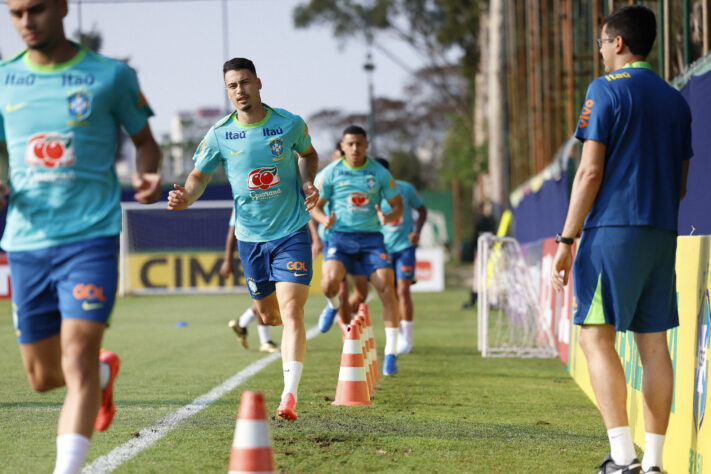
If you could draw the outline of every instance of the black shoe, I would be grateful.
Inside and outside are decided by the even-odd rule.
[[[615,464],[610,454],[605,456],[605,457],[596,474],[642,474],[641,464],[639,460],[635,458],[629,465],[619,465]]]

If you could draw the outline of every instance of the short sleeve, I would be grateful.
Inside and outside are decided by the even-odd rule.
[[[415,186],[409,186],[409,190],[408,203],[411,209],[416,209],[424,205],[424,203],[421,197],[414,187]]]
[[[297,135],[294,141],[294,150],[298,153],[302,153],[308,149],[311,144],[311,136],[310,138],[308,127],[302,118],[296,115],[297,122],[297,126],[295,127]]]
[[[122,63],[119,63],[116,80],[114,85],[116,93],[115,102],[115,113],[118,120],[130,136],[137,134],[146,126],[148,117],[154,116],[153,112],[139,88],[137,76],[133,69]]]
[[[590,139],[608,145],[609,133],[613,124],[614,116],[614,106],[612,93],[601,79],[592,82],[588,89],[585,100],[579,119],[575,134],[576,138],[582,141]]]
[[[212,174],[220,163],[222,158],[217,141],[215,137],[214,128],[211,128],[205,136],[198,147],[193,157],[193,161],[195,162],[195,167],[200,171],[205,173]]]
[[[400,193],[399,187],[396,183],[389,171],[383,168],[379,178],[379,183],[381,187],[382,191],[382,195],[384,199],[390,199]]]

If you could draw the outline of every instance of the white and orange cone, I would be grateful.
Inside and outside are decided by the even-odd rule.
[[[264,398],[262,392],[246,391],[242,394],[238,419],[236,425],[235,434],[230,456],[229,469],[229,474],[246,473],[269,473],[274,472],[272,445],[267,422]]]
[[[365,318],[359,314],[353,320],[352,324],[356,326],[358,330],[359,339],[364,361],[364,365],[369,392],[372,396],[374,393],[374,380],[372,372],[370,369],[371,365],[370,360],[370,355]]]
[[[335,400],[332,405],[340,406],[371,405],[367,380],[362,351],[358,334],[357,327],[351,324],[348,328],[342,354],[341,364]]]
[[[379,366],[376,346],[375,343],[374,331],[368,305],[362,302],[358,310],[364,315],[366,322],[371,354],[371,363],[372,367],[371,370],[373,374],[373,380],[374,384],[380,379],[379,370]]]

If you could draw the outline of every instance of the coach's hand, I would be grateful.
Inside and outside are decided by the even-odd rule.
[[[551,271],[551,283],[556,291],[562,291],[563,289],[568,283],[573,260],[572,253],[572,249],[570,245],[559,243],[556,254],[553,261]]]
[[[170,191],[168,195],[168,210],[183,210],[188,208],[190,204],[188,194],[185,188],[177,184],[174,184],[174,190]]]
[[[157,173],[136,173],[132,175],[132,184],[137,193],[134,194],[134,198],[138,203],[147,204],[155,202],[160,199],[161,191],[161,176]]]
[[[317,188],[310,182],[304,182],[302,187],[305,197],[306,212],[314,208],[319,199],[319,192]]]

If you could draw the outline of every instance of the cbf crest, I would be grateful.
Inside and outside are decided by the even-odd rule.
[[[698,318],[697,357],[697,365],[695,373],[694,394],[694,420],[697,433],[700,430],[704,420],[706,400],[708,389],[708,359],[711,323],[711,312],[709,306],[709,294],[708,289],[703,300]]]
[[[73,92],[67,97],[69,113],[75,120],[80,121],[86,119],[91,113],[91,93],[85,90],[81,90]]]
[[[366,178],[366,183],[369,189],[373,190],[376,186],[376,181],[374,176],[372,175],[368,175]]]
[[[281,137],[277,137],[279,138],[275,138],[269,142],[269,146],[272,154],[277,158],[282,158],[284,149],[283,148],[283,141]]]

